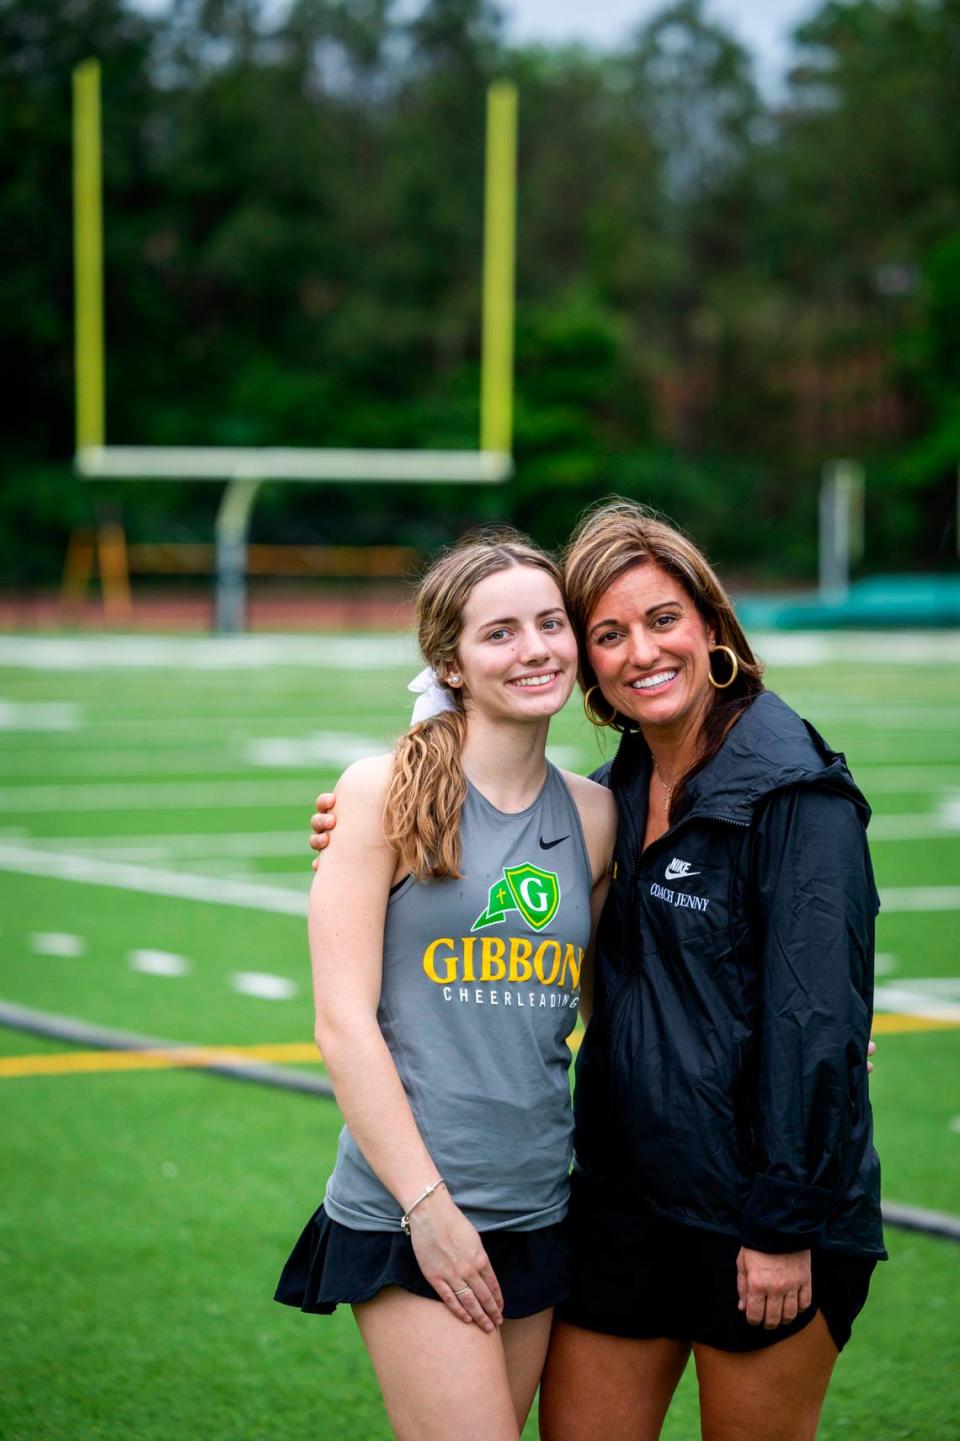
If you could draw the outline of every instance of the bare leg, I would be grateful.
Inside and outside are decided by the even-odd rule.
[[[444,1305],[391,1286],[370,1301],[353,1307],[354,1316],[370,1355],[397,1441],[448,1441],[453,1434],[461,1441],[519,1441],[520,1430],[535,1393],[548,1336],[550,1312],[521,1321],[505,1322],[503,1328],[491,1334],[457,1320]]]
[[[635,1340],[598,1333],[557,1321],[554,1326],[541,1389],[540,1430],[542,1441],[657,1441],[669,1404],[691,1352],[687,1343],[665,1339]]]
[[[530,1411],[543,1371],[550,1336],[553,1313],[552,1309],[528,1317],[505,1321],[499,1333],[503,1348],[509,1385],[518,1427],[522,1431]]]
[[[702,1441],[814,1441],[823,1401],[838,1353],[822,1315],[818,1313],[802,1331],[774,1345],[751,1353],[737,1354],[695,1344],[694,1350],[700,1389]]]

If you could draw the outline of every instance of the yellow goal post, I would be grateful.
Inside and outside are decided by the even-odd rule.
[[[226,482],[215,522],[217,630],[228,632],[244,629],[246,590],[246,549],[250,520],[260,485],[267,481],[323,483],[500,484],[512,477],[517,115],[517,88],[507,80],[494,81],[487,91],[479,449],[474,450],[344,449],[283,447],[113,446],[106,442],[106,355],[103,286],[103,212],[101,166],[100,63],[88,58],[73,70],[73,174],[74,218],[76,473],[83,479],[120,481],[162,479]]]

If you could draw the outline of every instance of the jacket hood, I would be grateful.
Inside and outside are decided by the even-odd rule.
[[[832,751],[817,731],[772,692],[764,691],[755,699],[730,730],[717,754],[686,783],[674,824],[698,814],[749,824],[759,802],[772,792],[797,785],[813,785],[845,794],[859,809],[864,826],[870,818],[870,806],[854,782],[842,753]],[[625,734],[612,765],[610,779],[614,785],[628,785],[640,775],[649,775],[650,751],[641,736]]]

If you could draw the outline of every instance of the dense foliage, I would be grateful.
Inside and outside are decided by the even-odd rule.
[[[829,0],[796,34],[789,82],[774,98],[758,89],[749,54],[693,0],[670,4],[617,53],[508,46],[490,0],[426,0],[417,14],[390,0],[173,0],[161,16],[110,0],[0,0],[0,234],[0,365],[10,421],[1,435],[0,570],[10,584],[54,579],[70,528],[120,504],[121,488],[81,485],[73,479],[70,70],[94,54],[103,65],[109,439],[113,443],[476,446],[484,96],[490,77],[512,75],[521,98],[515,482],[505,489],[367,488],[269,487],[255,512],[256,539],[318,541],[402,539],[427,546],[476,520],[509,516],[548,543],[561,538],[584,503],[612,488],[662,506],[733,569],[784,580],[812,574],[818,470],[827,457],[855,453],[867,462],[869,567],[948,566],[956,559],[953,494],[960,443],[960,0]],[[122,488],[127,533],[142,539],[208,538],[218,487],[157,484]]]

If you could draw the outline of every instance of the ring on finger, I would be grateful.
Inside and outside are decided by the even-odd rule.
[[[466,1286],[461,1289],[453,1292],[454,1296],[458,1297],[468,1292],[472,1289],[470,1286]]]

